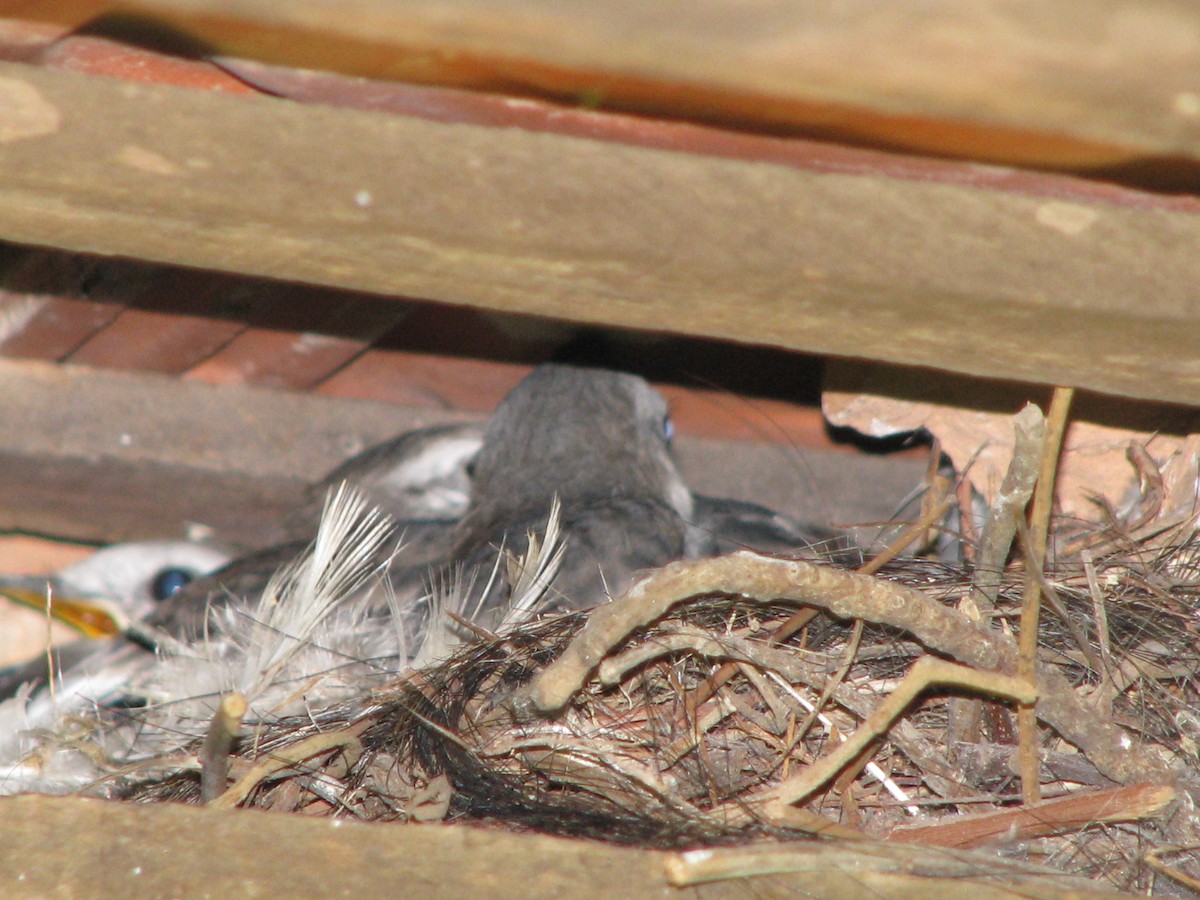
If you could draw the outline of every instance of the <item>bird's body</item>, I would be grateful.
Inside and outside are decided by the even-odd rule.
[[[480,450],[485,425],[474,422],[421,428],[406,432],[363,451],[335,468],[309,489],[299,507],[287,517],[285,532],[289,540],[310,540],[318,525],[329,491],[344,482],[355,486],[381,510],[402,523],[455,523],[463,516],[470,502],[472,486],[469,465]]]
[[[652,567],[686,555],[687,522],[692,512],[692,497],[669,452],[670,428],[666,401],[642,379],[626,374],[548,365],[537,368],[502,401],[486,427],[479,453],[473,462],[471,502],[456,530],[452,562],[471,572],[489,572],[503,553],[518,557],[527,550],[529,533],[543,530],[553,501],[561,504],[562,561],[545,606],[550,610],[585,609],[604,601],[610,593],[623,591],[635,570]],[[494,582],[490,591],[473,598],[474,619],[489,626],[502,617],[507,586]]]
[[[230,691],[247,692],[254,717],[317,707],[439,656],[465,633],[455,618],[487,630],[502,630],[536,615],[589,608],[626,589],[637,571],[684,557],[708,554],[760,532],[778,543],[805,543],[800,527],[762,507],[693,496],[673,461],[666,401],[640,377],[548,364],[535,370],[500,403],[484,428],[452,425],[403,435],[338,468],[322,486],[337,496],[327,504],[314,540],[311,509],[292,520],[298,541],[252,554],[190,584],[145,616],[128,634],[75,666],[85,693],[75,692],[103,723],[114,719],[105,710],[139,705],[137,729],[101,727],[111,759],[126,760],[184,742],[203,730],[220,695]],[[4,781],[5,718],[46,727],[54,700],[26,692],[18,709],[12,700],[0,705],[0,782]],[[23,765],[10,785],[45,787]],[[532,587],[520,569],[536,565],[544,577]],[[552,519],[558,549],[543,546]]]

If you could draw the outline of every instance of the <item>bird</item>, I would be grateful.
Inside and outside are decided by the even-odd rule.
[[[179,742],[203,726],[223,691],[250,691],[254,715],[269,716],[298,703],[308,709],[438,658],[472,633],[503,632],[535,617],[586,610],[625,590],[640,570],[741,545],[749,537],[800,550],[810,543],[801,525],[764,507],[693,494],[671,455],[673,429],[666,400],[643,379],[632,374],[553,363],[538,366],[502,400],[484,425],[439,426],[403,434],[341,465],[315,486],[289,524],[294,541],[250,554],[190,583],[132,623],[123,636],[78,664],[85,699],[97,713],[135,708],[158,715],[157,728],[136,728],[141,747],[125,746],[117,756],[151,752],[144,736],[152,732]],[[7,700],[9,719],[42,722],[52,714],[25,689],[23,708]],[[318,524],[313,524],[315,496],[325,496]],[[0,705],[0,757],[3,761],[4,705]],[[12,783],[28,784],[27,772]]]
[[[379,578],[385,565],[376,561],[393,536],[391,519],[372,509],[359,493],[345,486],[331,496],[314,542],[297,557],[276,570],[259,591],[208,607],[202,617],[213,633],[171,635],[153,629],[154,616],[131,624],[121,636],[87,646],[68,645],[47,678],[34,678],[17,686],[0,704],[0,794],[32,790],[55,793],[78,789],[105,775],[110,765],[176,749],[203,732],[217,702],[228,691],[245,692],[255,700],[255,715],[263,721],[272,709],[288,712],[287,703],[304,679],[318,675],[333,683],[347,658],[370,669],[369,636],[355,635],[355,626],[363,624],[362,608],[352,600],[364,584]],[[369,630],[381,644],[381,655],[395,657],[404,650],[402,609],[391,624]],[[354,679],[350,691],[363,683]]]
[[[503,555],[516,559],[529,550],[529,535],[545,527],[553,502],[559,504],[562,559],[542,612],[564,612],[592,607],[628,586],[634,572],[688,555],[689,523],[694,500],[670,453],[672,427],[665,399],[642,379],[631,374],[548,363],[535,369],[503,399],[487,423],[479,452],[470,465],[471,488],[469,505],[455,531],[451,560],[468,572],[481,573],[494,569]],[[488,628],[501,618],[511,590],[502,579],[496,579],[473,600],[468,610],[472,620]]]
[[[124,623],[145,617],[161,602],[194,579],[215,570],[231,560],[231,552],[213,543],[181,540],[152,540],[114,544],[100,549],[81,561],[64,568],[50,576],[0,576],[0,595],[40,610],[49,602],[53,612],[57,606],[63,620],[85,634],[93,636],[120,629]],[[88,602],[95,608],[89,612],[79,607]],[[106,616],[113,620],[107,624],[101,620]]]
[[[303,501],[288,515],[284,528],[285,541],[310,539],[320,519],[328,492],[344,482],[354,485],[379,508],[400,522],[455,522],[463,516],[470,502],[471,484],[470,463],[478,453],[483,439],[484,423],[470,421],[411,429],[360,452],[334,468],[305,491]]]
[[[695,558],[748,549],[766,553],[798,553],[817,546],[847,548],[840,532],[753,503],[689,491],[672,457],[673,428],[665,399],[643,379],[632,374],[550,363],[537,368],[498,407],[486,424],[475,422],[419,428],[372,447],[338,467],[311,488],[299,514],[291,517],[294,536],[310,531],[326,494],[343,479],[361,488],[384,511],[406,524],[409,564],[434,563],[450,538],[455,545],[449,556],[467,562],[468,571],[495,559],[490,549],[506,543],[509,551],[522,549],[530,518],[545,518],[551,493],[564,500],[564,538],[569,556],[556,584],[557,593],[574,596],[576,608],[586,608],[629,581],[623,575],[632,563],[644,568],[681,556]],[[676,512],[685,529],[684,544],[660,531],[634,552],[621,549],[633,536],[621,529],[601,539],[604,522],[638,517],[638,506],[648,505],[658,526],[671,533],[679,524],[662,522],[665,507]],[[605,594],[597,595],[589,571],[606,574]],[[610,548],[605,565],[597,557],[606,539]],[[617,562],[621,553],[630,553],[625,563]],[[582,503],[583,516],[571,514]]]
[[[94,639],[120,636],[130,625],[151,615],[156,607],[192,581],[226,565],[232,558],[231,552],[214,543],[182,540],[151,540],[120,543],[101,548],[88,557],[49,576],[0,576],[0,595],[35,609],[48,609],[55,618],[77,629],[85,638],[54,648],[50,654],[40,654],[28,664],[0,668],[0,700],[11,695],[21,683],[48,678],[48,667],[57,670],[68,668],[96,650]]]
[[[5,758],[19,759],[31,732],[65,722],[88,698],[121,688],[125,672],[108,664],[106,653],[126,646],[125,629],[146,616],[189,582],[229,562],[231,552],[215,544],[198,541],[160,540],[121,543],[102,548],[87,558],[48,577],[0,576],[0,594],[25,605],[46,609],[88,637],[54,647],[26,663],[0,669],[0,793],[4,793]],[[55,681],[59,672],[73,674],[70,679]],[[47,773],[51,784],[57,780],[55,773]],[[16,785],[26,785],[26,779],[16,779]],[[52,684],[63,690],[48,690]]]

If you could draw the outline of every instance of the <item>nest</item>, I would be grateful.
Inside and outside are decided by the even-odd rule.
[[[622,597],[594,611],[522,626],[502,636],[485,636],[450,659],[335,707],[261,726],[226,743],[211,739],[185,759],[155,761],[121,791],[126,800],[172,800],[392,821],[464,820],[655,847],[682,847],[743,841],[752,836],[871,838],[955,848],[997,845],[1010,857],[1050,862],[1065,871],[1139,891],[1190,878],[1185,859],[1167,855],[1198,840],[1191,793],[1197,777],[1200,574],[1195,533],[1181,526],[1133,539],[1113,531],[1076,540],[1072,557],[1059,559],[1042,586],[1059,612],[1043,619],[1036,684],[1017,678],[1017,646],[1011,635],[1025,579],[1019,565],[1002,572],[992,624],[970,614],[979,572],[922,560],[895,561],[873,577],[823,563],[739,553],[716,559],[676,563],[649,574]],[[1037,703],[1040,802],[1021,803],[1012,709]]]

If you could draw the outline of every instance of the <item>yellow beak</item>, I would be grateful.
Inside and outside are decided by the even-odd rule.
[[[98,599],[74,598],[58,595],[51,589],[45,588],[41,590],[13,584],[0,584],[0,595],[29,608],[46,612],[50,617],[75,629],[87,638],[98,639],[112,637],[123,633],[129,625],[128,619],[113,603]]]

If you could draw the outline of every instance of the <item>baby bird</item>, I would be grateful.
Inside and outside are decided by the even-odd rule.
[[[670,454],[672,427],[664,398],[641,378],[623,373],[550,364],[538,367],[502,401],[485,425],[465,424],[437,426],[400,435],[353,458],[316,486],[298,522],[312,521],[319,499],[342,479],[362,489],[377,505],[405,524],[406,566],[433,566],[438,584],[486,581],[500,559],[525,552],[528,532],[543,529],[553,496],[560,498],[563,557],[545,608],[582,610],[625,588],[632,572],[678,558],[713,555],[747,548],[769,553],[797,553],[839,537],[832,529],[815,527],[753,503],[691,493]],[[486,592],[476,584],[475,614],[481,624],[492,619],[506,587],[494,580]]]
[[[114,768],[181,747],[204,731],[221,696],[236,691],[248,697],[254,722],[303,710],[309,680],[322,682],[326,699],[339,699],[370,686],[366,675],[377,671],[372,654],[393,660],[405,653],[405,612],[401,610],[383,626],[366,622],[357,597],[380,580],[394,536],[391,520],[375,511],[354,491],[346,488],[332,495],[311,548],[275,572],[258,592],[205,609],[202,634],[171,636],[145,623],[133,623],[123,637],[90,644],[78,658],[51,669],[49,679],[30,679],[0,703],[0,794],[29,790],[60,792],[83,788]],[[390,664],[383,673],[391,678],[397,669]]]
[[[665,400],[642,379],[628,374],[558,365],[540,365],[501,402],[486,425],[479,454],[471,464],[470,505],[455,531],[451,562],[479,581],[497,566],[503,554],[517,558],[529,551],[529,534],[543,530],[555,499],[561,506],[560,528],[562,555],[555,579],[535,612],[584,610],[625,589],[635,572],[688,555],[688,523],[693,513],[693,498],[670,454],[671,425]],[[512,592],[502,579],[491,579],[490,584],[476,588],[464,610],[472,621],[490,628],[503,619]]]
[[[35,609],[45,609],[48,602],[53,615],[91,639],[119,635],[133,623],[143,620],[184,586],[230,562],[230,554],[217,546],[189,541],[142,541],[110,545],[49,577],[23,576],[0,576],[0,595]],[[0,701],[12,694],[21,683],[46,680],[49,666],[58,671],[69,669],[84,657],[97,652],[97,641],[79,640],[53,649],[49,657],[42,653],[28,664],[0,669]]]
[[[10,759],[9,789],[77,787],[99,772],[87,763],[52,777],[42,768],[29,769],[29,741],[12,738],[37,727],[50,730],[82,709],[91,709],[104,755],[114,766],[172,749],[203,733],[221,696],[234,690],[247,696],[250,721],[322,707],[443,655],[472,628],[501,632],[535,616],[590,608],[625,590],[638,570],[722,550],[757,534],[799,550],[807,543],[800,527],[760,506],[693,496],[669,452],[672,432],[666,401],[642,379],[628,374],[558,365],[539,366],[500,403],[485,426],[448,426],[405,434],[339,467],[319,489],[329,493],[317,527],[310,504],[292,523],[299,541],[249,555],[187,585],[130,627],[125,636],[62,673],[82,687],[56,697],[28,689],[0,706],[0,793]]]

